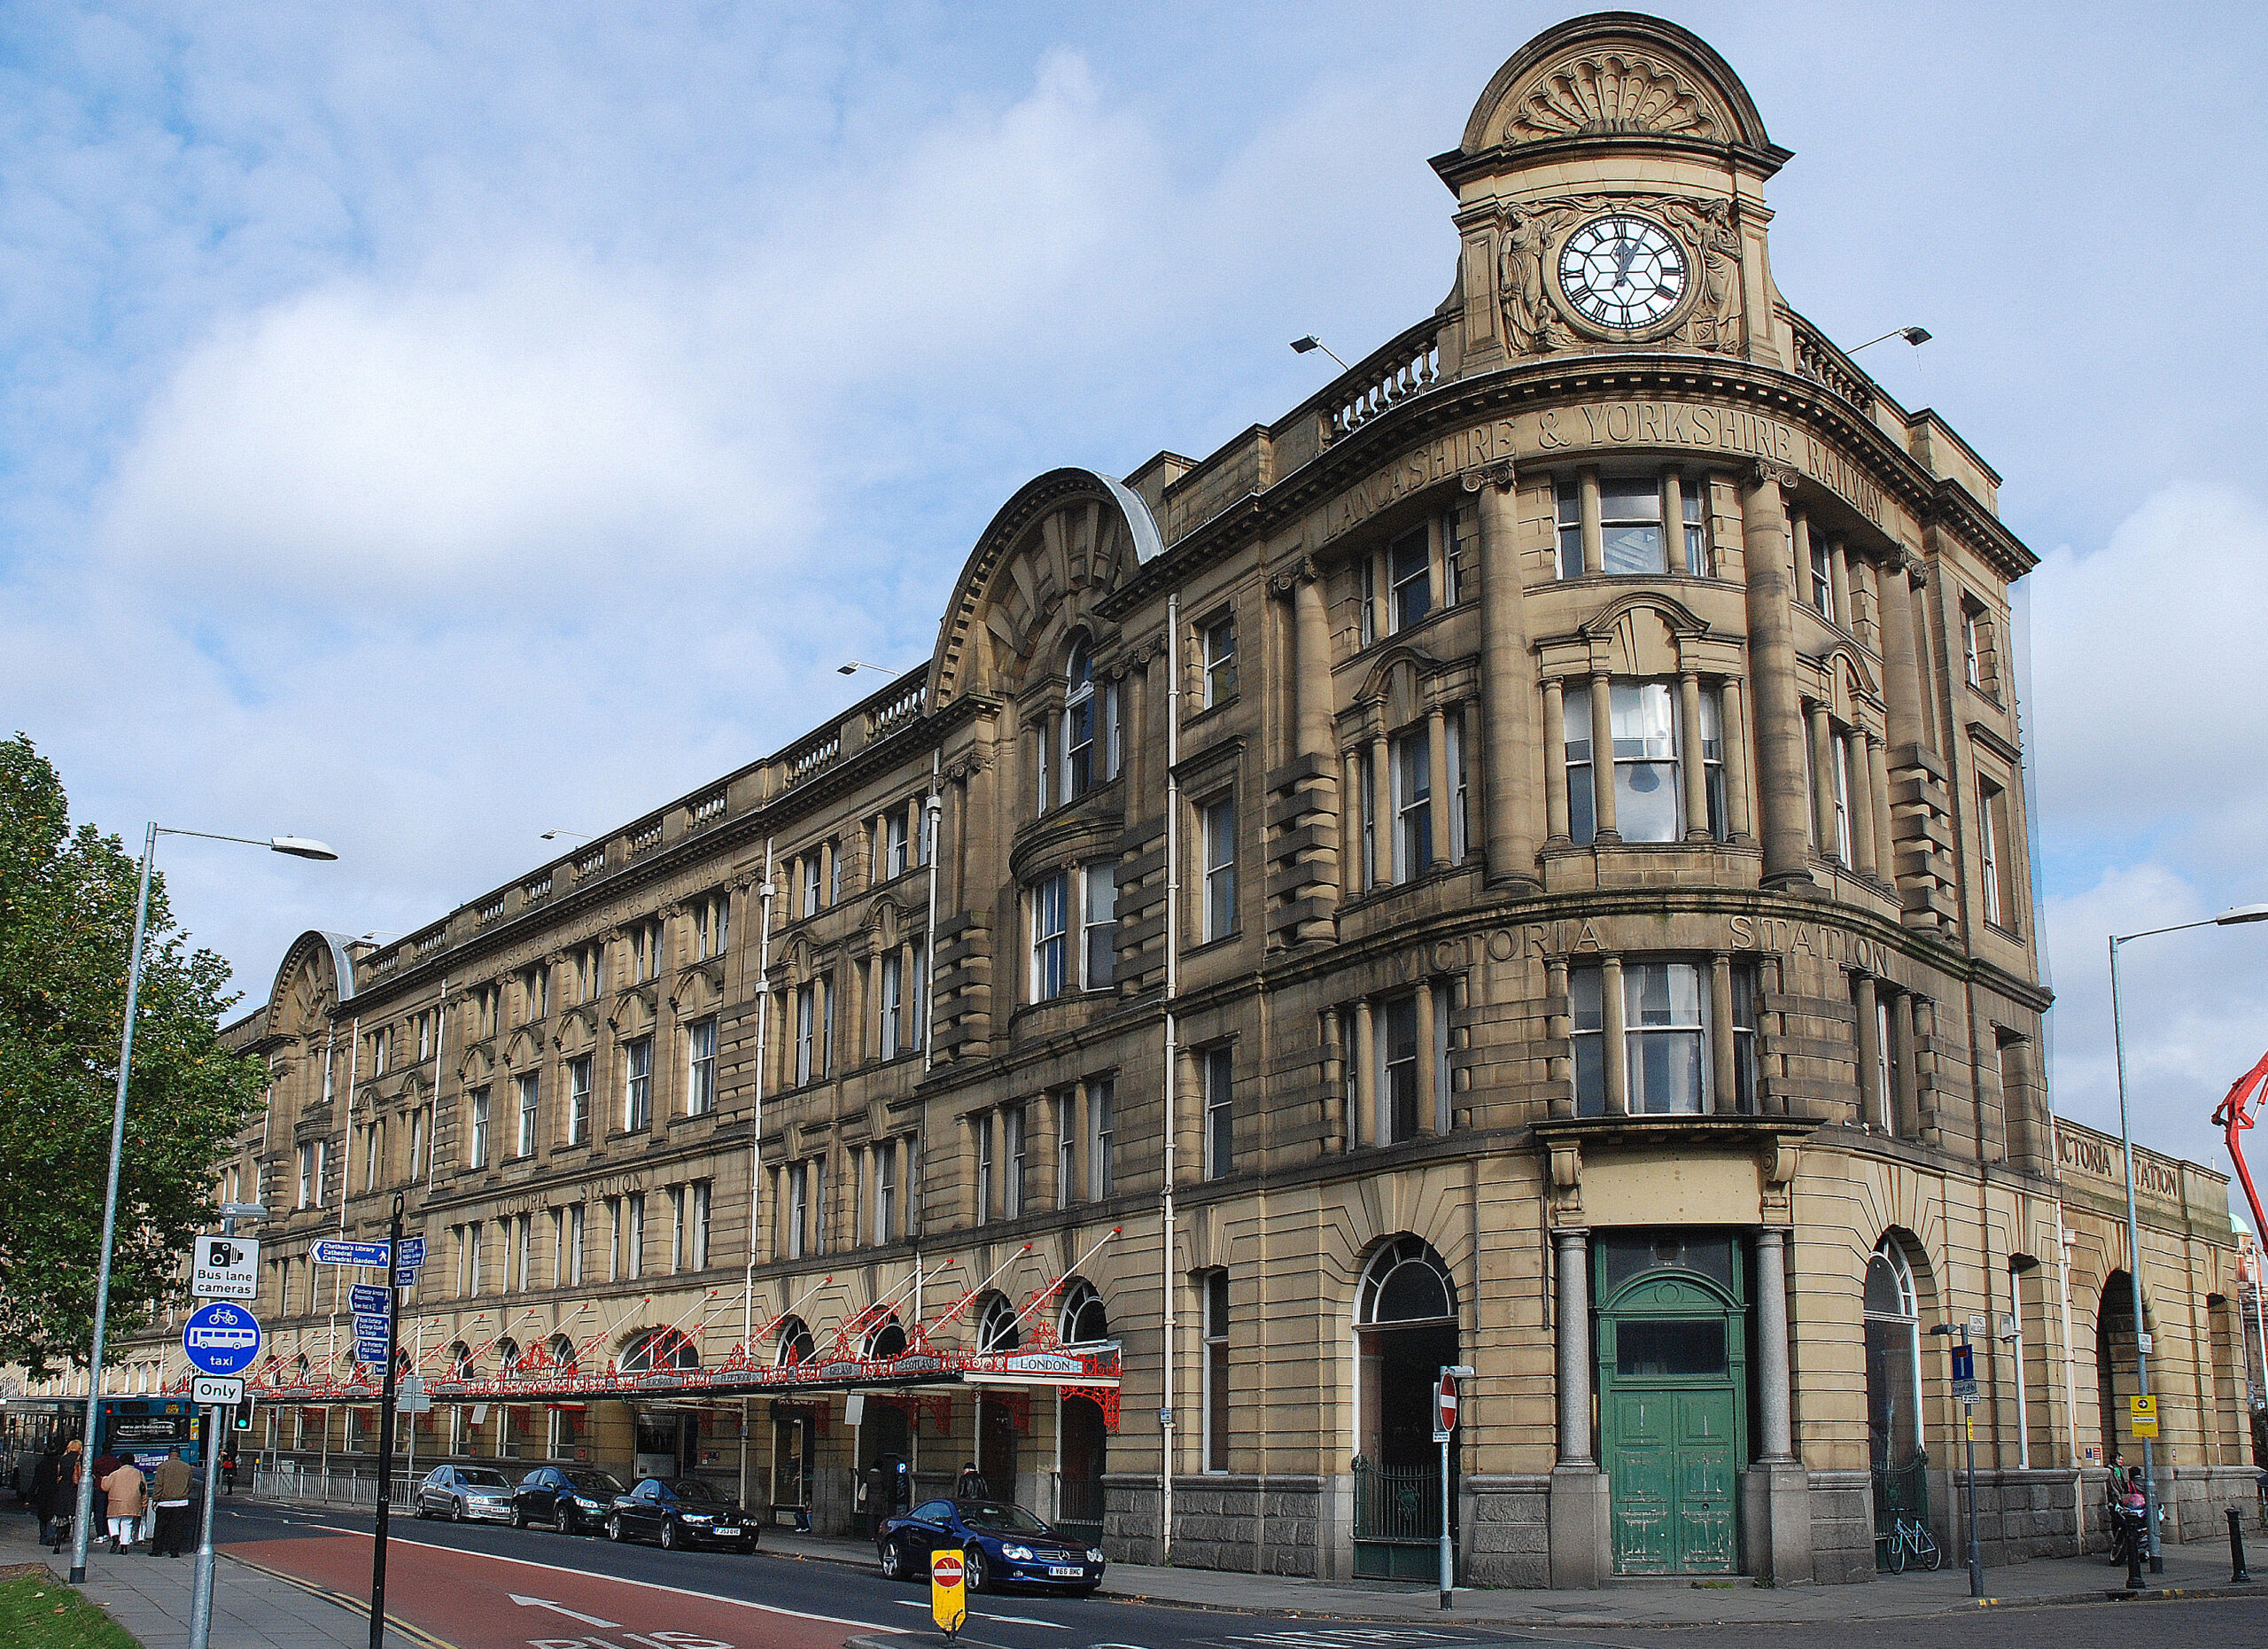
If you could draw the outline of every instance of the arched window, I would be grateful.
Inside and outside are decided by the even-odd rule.
[[[509,1378],[514,1372],[521,1354],[517,1342],[508,1335],[499,1338],[496,1348],[500,1377]]]
[[[879,1360],[897,1356],[906,1350],[907,1336],[897,1316],[893,1314],[882,1323],[870,1330],[866,1339],[864,1355],[869,1360]]]
[[[1106,1342],[1109,1337],[1107,1313],[1099,1293],[1084,1279],[1074,1280],[1065,1295],[1060,1314],[1060,1339],[1067,1344],[1084,1344]]]
[[[977,1350],[982,1354],[1014,1350],[1021,1342],[1016,1312],[1005,1297],[995,1294],[988,1303],[981,1317],[977,1340]]]
[[[1456,1316],[1456,1289],[1444,1264],[1422,1239],[1405,1235],[1379,1252],[1366,1269],[1357,1296],[1358,1322],[1369,1326],[1452,1320]]]
[[[675,1329],[664,1327],[641,1331],[625,1342],[620,1365],[625,1373],[642,1373],[675,1368],[691,1369],[699,1367],[698,1349],[688,1336]]]
[[[1924,1449],[1924,1440],[1920,1404],[1921,1381],[1918,1296],[1913,1270],[1899,1243],[1886,1234],[1868,1261],[1863,1296],[1870,1460],[1877,1473],[1897,1473],[1907,1470]]]
[[[1090,647],[1083,635],[1075,642],[1068,655],[1062,725],[1063,766],[1063,801],[1074,800],[1091,787],[1095,780],[1096,700]]]
[[[815,1350],[814,1338],[802,1318],[791,1315],[784,1319],[779,1327],[777,1365],[783,1367],[798,1365],[811,1359]]]
[[[551,1360],[556,1372],[561,1377],[573,1378],[577,1372],[577,1354],[574,1342],[567,1335],[562,1334],[554,1335],[549,1345]]]
[[[451,1346],[448,1356],[452,1379],[459,1381],[470,1381],[478,1376],[470,1349],[461,1340]]]

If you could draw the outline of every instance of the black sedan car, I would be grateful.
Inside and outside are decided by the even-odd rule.
[[[1102,1581],[1105,1566],[1102,1551],[1067,1538],[1021,1505],[993,1499],[935,1500],[918,1505],[908,1513],[886,1520],[877,1530],[877,1552],[884,1575],[894,1580],[926,1577],[932,1552],[958,1549],[965,1558],[965,1585],[973,1592],[1011,1584],[1051,1588],[1082,1597],[1092,1593]]]
[[[757,1524],[744,1517],[736,1503],[698,1479],[664,1480],[649,1477],[613,1500],[603,1524],[609,1538],[617,1542],[654,1538],[665,1549],[705,1545],[729,1547],[744,1554],[754,1552],[757,1538]]]
[[[545,1466],[527,1474],[512,1494],[512,1526],[524,1528],[532,1524],[548,1525],[562,1534],[574,1534],[600,1527],[617,1498],[625,1492],[623,1485],[609,1473],[591,1467]]]

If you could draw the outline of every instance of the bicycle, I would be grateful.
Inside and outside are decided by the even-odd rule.
[[[1902,1513],[1897,1515],[1888,1539],[1888,1562],[1891,1574],[1904,1574],[1910,1561],[1931,1571],[1940,1569],[1944,1560],[1943,1552],[1928,1528],[1919,1521]]]

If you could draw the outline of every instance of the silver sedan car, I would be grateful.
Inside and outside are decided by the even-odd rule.
[[[416,1513],[419,1518],[440,1517],[452,1521],[493,1521],[509,1523],[512,1519],[513,1494],[511,1485],[501,1473],[490,1467],[445,1466],[436,1468],[419,1482],[415,1499]]]

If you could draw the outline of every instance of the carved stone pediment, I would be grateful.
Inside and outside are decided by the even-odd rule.
[[[1722,142],[1733,136],[1733,124],[1712,94],[1661,57],[1631,49],[1606,48],[1581,51],[1559,59],[1537,74],[1502,107],[1494,142],[1510,144],[1573,136],[1642,133]]]

